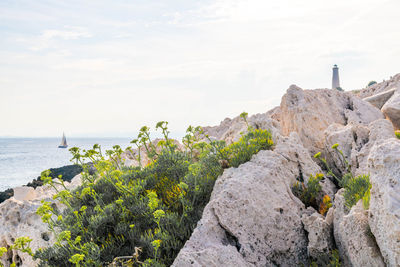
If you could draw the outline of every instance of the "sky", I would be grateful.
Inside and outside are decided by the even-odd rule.
[[[1,0],[0,5],[0,136],[59,137],[64,131],[68,137],[134,137],[141,126],[147,125],[154,129],[156,122],[163,120],[168,121],[172,134],[182,135],[188,125],[216,125],[226,117],[234,117],[244,111],[250,114],[263,113],[280,104],[280,100],[290,85],[295,84],[304,89],[331,88],[332,64],[338,64],[342,89],[350,90],[363,88],[371,80],[382,81],[399,72],[400,36],[398,29],[400,4],[399,0],[340,0],[332,1],[310,0],[213,0],[131,0],[56,1],[44,0]]]

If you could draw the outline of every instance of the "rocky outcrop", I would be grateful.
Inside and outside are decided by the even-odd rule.
[[[363,100],[370,103],[379,109],[381,109],[386,102],[392,97],[396,89],[390,89],[392,90],[385,91],[369,97],[364,98]]]
[[[324,150],[324,132],[331,124],[336,123],[341,125],[354,124],[366,125],[378,119],[384,118],[382,114],[377,108],[366,102],[350,94],[340,92],[336,90],[321,89],[319,90],[303,90],[293,84],[282,98],[281,105],[281,128],[282,134],[286,135],[292,132],[297,132],[305,147],[309,149],[311,155]]]
[[[345,205],[343,194],[344,189],[340,189],[336,195],[334,205],[334,233],[335,241],[344,264],[344,266],[385,266],[382,256],[368,225],[368,212],[363,208],[361,200],[349,211]]]
[[[400,129],[400,89],[398,89],[390,99],[383,105],[382,110],[382,111],[385,115],[393,124],[396,129]]]
[[[43,223],[39,215],[36,214],[36,210],[42,205],[41,200],[51,201],[54,208],[62,209],[62,206],[53,201],[52,197],[55,193],[54,189],[45,186],[41,186],[34,189],[31,187],[19,187],[14,189],[14,196],[0,204],[0,247],[7,247],[13,244],[15,240],[19,237],[27,236],[33,240],[30,245],[34,252],[41,247],[46,247],[55,242],[53,234],[49,230],[47,224]],[[10,262],[15,262],[19,266],[35,266],[38,264],[28,254],[15,251],[8,251],[0,260],[5,266],[9,266]],[[77,175],[70,183],[65,182],[68,188],[75,188],[81,183],[81,175]]]
[[[371,194],[369,214],[369,224],[386,263],[389,266],[400,266],[400,163],[400,144],[399,140],[392,138],[377,144],[372,148],[368,160],[368,168],[370,175],[370,180],[372,185]]]
[[[218,126],[207,127],[203,127],[204,133],[208,135],[211,138],[219,140],[224,140],[228,145],[239,140],[241,136],[241,133],[247,132],[247,126],[244,120],[239,115],[233,119],[227,118],[221,122]],[[272,114],[275,118],[279,115],[279,110],[274,109],[275,111],[274,113],[270,113],[256,114],[248,118],[248,124],[256,129],[267,129],[271,131],[272,136],[275,141],[280,132],[279,130],[280,126],[278,122],[271,117]]]
[[[251,161],[236,168],[227,169],[222,176],[217,179],[209,204],[205,208],[202,218],[191,237],[174,262],[173,266],[272,266],[276,265],[287,266],[308,265],[306,233],[303,228],[301,217],[305,207],[292,193],[290,187],[300,175],[308,176],[315,173],[319,168],[312,160],[302,145],[298,135],[294,133],[289,137],[282,138],[274,151],[262,151],[253,157]]]
[[[317,266],[328,266],[329,262],[330,262],[331,252],[334,249],[335,245],[332,233],[333,225],[333,218],[332,213],[333,209],[329,209],[328,213],[326,218],[314,210],[310,216],[306,213],[302,215],[302,221],[304,225],[304,228],[308,234],[308,245],[307,247],[308,255],[311,259],[313,261],[319,265]]]

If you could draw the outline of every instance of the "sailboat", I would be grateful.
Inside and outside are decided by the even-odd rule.
[[[60,148],[67,148],[68,147],[66,139],[64,132],[62,137],[61,144],[57,147]]]

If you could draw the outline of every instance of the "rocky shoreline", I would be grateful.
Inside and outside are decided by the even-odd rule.
[[[81,173],[83,170],[82,166],[74,164],[75,165],[67,165],[62,167],[49,169],[50,171],[50,176],[53,178],[58,178],[60,174],[61,175],[63,180],[67,182],[71,182],[72,178]],[[0,192],[0,203],[1,203],[15,195],[14,194],[14,189],[10,188],[4,191]],[[40,178],[40,176],[36,177],[38,178],[31,180],[33,181],[23,186],[33,187],[34,189],[39,186],[40,186],[44,185]]]

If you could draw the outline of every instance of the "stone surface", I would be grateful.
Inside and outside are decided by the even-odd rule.
[[[227,118],[221,122],[218,126],[207,127],[203,127],[204,133],[209,135],[212,138],[219,140],[224,140],[228,144],[232,143],[239,140],[241,136],[241,133],[247,132],[247,126],[244,120],[239,116],[238,116],[233,119]],[[249,125],[257,129],[266,129],[271,131],[274,142],[279,135],[279,128],[280,126],[278,122],[270,117],[266,112],[262,114],[256,114],[249,117],[248,120]],[[275,117],[277,116],[275,113]]]
[[[331,124],[336,123],[341,125],[356,124],[368,125],[371,122],[383,118],[383,114],[376,108],[370,104],[350,94],[341,92],[336,90],[321,89],[317,90],[303,90],[293,84],[282,98],[281,105],[281,128],[282,134],[286,135],[293,131],[298,133],[305,147],[309,149],[311,155],[324,150],[324,132]]]
[[[41,247],[45,247],[50,245],[55,242],[53,234],[49,230],[47,224],[43,223],[41,219],[36,213],[37,208],[41,206],[41,200],[52,201],[60,210],[62,207],[56,204],[52,198],[55,192],[55,190],[46,186],[40,186],[35,189],[31,187],[14,188],[15,196],[10,198],[0,204],[0,247],[6,247],[12,245],[17,237],[27,236],[33,240],[30,247],[34,251]],[[8,266],[13,261],[17,263],[17,266],[36,266],[37,264],[30,256],[25,253],[14,251],[10,251],[0,259],[0,262]],[[72,189],[77,187],[81,182],[81,176],[78,175],[70,181],[71,183],[65,182],[68,188]]]
[[[371,149],[375,144],[394,137],[394,129],[391,123],[387,120],[383,119],[379,119],[366,126],[358,124],[350,124],[345,126],[338,124],[332,124],[324,131],[325,139],[325,146],[324,153],[327,157],[328,164],[337,175],[342,175],[347,172],[345,166],[342,156],[331,148],[333,144],[339,144],[339,148],[342,152],[348,162],[351,166],[352,173],[356,175],[365,174],[367,169],[367,159]]]
[[[332,232],[332,223],[331,216],[324,218],[325,217],[315,211],[312,215],[302,214],[302,221],[304,225],[304,229],[308,232],[308,240],[309,242],[307,247],[308,253],[312,260],[316,262],[320,266],[327,266],[330,261],[331,252],[334,247],[334,242]]]
[[[382,108],[382,111],[385,115],[393,124],[396,129],[400,129],[400,89],[394,93],[394,94],[384,105]]]
[[[301,215],[304,210],[304,205],[292,193],[290,187],[302,173],[306,177],[315,172],[319,168],[311,159],[307,152],[302,146],[297,134],[293,133],[290,137],[282,138],[276,147],[275,151],[261,151],[248,162],[236,168],[227,169],[222,176],[217,179],[209,204],[205,208],[202,219],[174,262],[173,266],[276,266],[291,266],[308,265],[307,248],[307,238],[301,222]]]
[[[384,81],[365,88],[361,90],[358,90],[358,92],[353,92],[361,98],[364,98],[379,94],[380,93],[388,91],[393,89],[397,89],[400,88],[400,74],[396,74],[388,80],[384,80]]]
[[[364,98],[363,100],[368,102],[379,109],[381,109],[386,102],[392,97],[396,89],[393,89],[386,91]]]
[[[359,202],[349,210],[344,204],[344,199],[343,195],[344,189],[340,189],[336,195],[334,205],[334,235],[337,247],[338,247],[340,256],[343,261],[344,266],[385,266],[382,256],[373,236],[370,233],[368,222],[368,212],[363,208],[362,201]]]
[[[368,160],[368,168],[370,175],[370,180],[372,185],[371,192],[369,220],[369,224],[378,244],[385,261],[388,266],[400,266],[400,140],[393,138],[376,144],[371,150]]]

